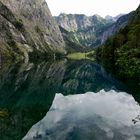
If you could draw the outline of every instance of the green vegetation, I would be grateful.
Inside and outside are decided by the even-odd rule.
[[[140,18],[139,18],[135,18],[140,15],[140,8],[138,8],[132,15],[130,18],[129,23],[125,28],[120,30],[117,34],[109,38],[104,45],[96,50],[97,59],[102,61],[101,62],[108,68],[112,68],[111,67],[116,70],[116,75],[123,79],[133,79],[138,80],[138,83],[140,83]]]
[[[4,118],[8,116],[8,112],[7,109],[1,109],[0,107],[0,119],[3,118]]]
[[[64,39],[66,47],[67,52],[70,53],[80,52],[84,52],[86,48],[80,44],[77,40],[76,36],[74,36],[72,32],[69,32],[60,26],[61,27],[59,27]]]
[[[78,60],[82,59],[86,59],[86,53],[70,53],[72,54],[68,54],[67,57],[67,58],[72,59],[76,59]]]
[[[103,18],[98,15],[95,15],[90,17],[80,14],[61,14],[60,16],[56,17],[55,18],[58,23],[60,26],[60,30],[63,36],[64,40],[66,44],[66,51],[67,49],[68,53],[81,52],[85,52],[91,51],[92,48],[96,48],[95,47],[100,45],[101,43],[101,36],[102,36],[104,31],[111,26],[112,26],[113,23]],[[87,19],[91,21],[91,22],[87,27],[86,23],[87,24],[85,20]],[[64,24],[64,26],[62,28],[60,23]],[[77,24],[76,30],[75,28],[75,24]],[[76,23],[73,22],[75,21]],[[72,25],[73,23],[73,27]]]
[[[16,20],[14,26],[15,24],[15,27],[19,30],[21,30],[23,27],[23,22],[20,18],[19,20]]]
[[[93,60],[95,59],[89,56],[93,56],[94,52],[95,51],[90,51],[92,52],[82,53],[78,52],[80,53],[72,53],[67,55],[67,58],[76,60],[87,59]]]
[[[37,24],[34,28],[37,33],[41,33],[42,32],[39,26]]]

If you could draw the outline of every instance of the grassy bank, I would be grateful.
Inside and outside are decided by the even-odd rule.
[[[94,57],[90,57],[93,56],[95,52],[93,51],[92,51],[85,53],[80,53],[82,52],[68,54],[67,57],[69,59],[77,60],[86,59],[94,60]]]

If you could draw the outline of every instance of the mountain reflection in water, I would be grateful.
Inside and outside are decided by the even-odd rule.
[[[55,61],[43,62],[39,64],[32,63],[26,64],[10,64],[5,63],[1,64],[0,71],[0,139],[5,140],[18,140],[23,138],[32,126],[43,118],[49,110],[51,106],[54,99],[56,93],[62,93],[63,95],[78,94],[84,93],[90,91],[94,92],[98,92],[102,89],[105,89],[107,91],[113,89],[117,91],[121,90],[122,91],[126,91],[127,89],[123,84],[114,79],[105,72],[103,68],[99,65],[93,62],[88,60],[71,61],[63,60]]]

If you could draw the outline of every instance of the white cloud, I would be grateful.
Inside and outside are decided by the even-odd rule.
[[[95,94],[91,92],[89,93],[73,95],[65,96],[61,94],[56,94],[55,98],[51,107],[44,118],[32,127],[27,134],[22,140],[34,140],[34,138],[38,136],[42,140],[49,140],[47,139],[56,140],[75,139],[84,140],[95,138],[109,140],[117,139],[130,140],[134,140],[139,139],[140,135],[139,131],[140,129],[140,123],[138,122],[134,125],[132,119],[135,119],[140,113],[140,107],[137,102],[135,102],[134,98],[130,95],[126,93],[113,91],[113,90],[106,92],[103,90]]]
[[[131,11],[135,10],[138,6],[140,4],[140,0],[46,0],[53,15],[59,15],[59,14],[64,12],[65,13],[70,13],[75,14],[73,13],[82,14],[91,15],[98,14],[102,16],[110,15],[115,16],[121,13],[129,13]]]

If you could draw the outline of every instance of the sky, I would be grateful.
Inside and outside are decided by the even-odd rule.
[[[53,16],[56,16],[60,14],[60,13],[75,14],[84,14],[90,16],[97,14],[103,17],[105,17],[107,15],[115,16],[119,14],[125,14],[130,12],[136,9],[140,3],[140,0],[46,0]]]

